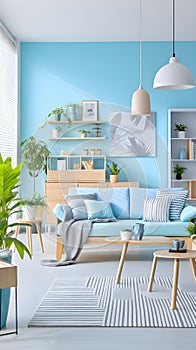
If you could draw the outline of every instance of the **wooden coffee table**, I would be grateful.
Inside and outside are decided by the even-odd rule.
[[[162,251],[157,251],[152,255],[154,255],[151,272],[148,287],[148,292],[151,292],[157,263],[158,258],[162,258],[173,259],[174,261],[173,280],[172,297],[171,304],[171,308],[172,310],[176,309],[177,288],[178,286],[179,266],[180,259],[189,259],[192,268],[195,281],[196,283],[196,251],[192,250],[187,250],[187,252],[185,253],[170,252],[167,250],[160,250]]]
[[[126,241],[120,239],[122,238],[118,237],[108,237],[105,239],[106,241],[111,243],[114,244],[122,245],[122,251],[116,276],[115,283],[118,284],[119,284],[122,271],[126,255],[127,249],[129,245],[159,245],[172,244],[172,238],[170,238],[159,236],[144,236],[142,240],[135,240],[134,238],[130,240]]]

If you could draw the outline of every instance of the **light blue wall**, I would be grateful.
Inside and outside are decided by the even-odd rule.
[[[53,151],[53,144],[47,140],[50,133],[49,125],[44,129],[38,129],[49,112],[55,107],[74,102],[80,102],[84,99],[97,99],[100,103],[100,118],[108,120],[110,111],[118,111],[130,108],[131,96],[139,84],[139,42],[110,42],[108,43],[21,43],[20,70],[20,93],[21,127],[20,134],[22,140],[33,134],[37,137],[44,139]],[[172,48],[170,42],[143,42],[143,87],[150,93],[152,111],[156,111],[156,141],[157,147],[156,158],[118,158],[119,165],[125,165],[125,172],[121,174],[120,180],[139,181],[142,186],[154,187],[159,186],[167,186],[167,108],[196,107],[196,89],[181,91],[157,91],[152,88],[155,72],[163,65],[168,63]],[[176,53],[179,61],[187,66],[193,73],[196,79],[196,42],[176,42]],[[74,150],[74,144],[67,143],[58,147]],[[24,185],[30,179],[24,179]],[[107,141],[104,147],[108,148]]]

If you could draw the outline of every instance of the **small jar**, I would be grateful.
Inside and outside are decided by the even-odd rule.
[[[85,156],[88,156],[88,149],[84,149],[83,152]]]
[[[181,159],[187,159],[187,152],[185,148],[180,148],[178,154],[178,158]]]
[[[99,147],[97,150],[97,154],[99,157],[102,153],[102,151]]]
[[[91,155],[94,156],[95,154],[95,149],[91,149]]]

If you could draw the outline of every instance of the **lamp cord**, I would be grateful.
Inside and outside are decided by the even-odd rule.
[[[142,88],[142,48],[141,35],[142,37],[141,28],[141,19],[142,13],[141,0],[140,1],[140,19],[139,17],[140,25],[140,47],[139,45],[140,53],[140,83],[139,87]]]
[[[173,52],[173,57],[175,57],[175,0],[173,0],[172,13],[173,20],[172,33],[173,31],[172,38],[173,42],[172,46]]]

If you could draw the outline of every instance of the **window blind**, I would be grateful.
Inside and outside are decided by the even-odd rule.
[[[17,161],[18,135],[18,62],[18,56],[16,43],[11,39],[11,35],[7,35],[0,24],[0,152],[4,160],[8,156],[12,158],[12,162],[13,166],[17,166]]]

